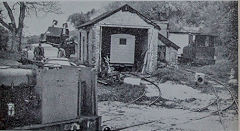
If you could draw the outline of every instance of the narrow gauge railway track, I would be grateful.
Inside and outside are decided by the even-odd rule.
[[[211,113],[211,114],[216,113],[217,113],[219,117],[219,121],[225,131],[226,129],[224,125],[222,115],[223,115],[222,111],[225,110],[227,110],[229,108],[235,103],[236,107],[237,107],[236,111],[238,114],[238,104],[233,94],[229,88],[228,90],[228,87],[224,84],[218,80],[208,75],[205,76],[217,83],[223,86],[230,94],[233,101],[231,105],[228,107],[224,109],[221,109],[221,106],[218,94],[216,88],[217,87],[212,86],[213,91],[216,98],[217,110],[217,111]],[[196,73],[196,72],[189,69],[182,69],[187,72]]]
[[[165,100],[166,101],[168,100],[162,97],[161,96],[161,91],[159,86],[153,82],[149,80],[144,77],[142,77],[136,74],[128,72],[129,73],[122,73],[123,75],[128,74],[135,76],[141,79],[142,80],[147,82],[155,86],[158,90],[159,94],[156,99],[155,99],[148,104],[148,106],[150,106],[154,104],[160,100]],[[146,91],[144,91],[139,97],[132,101],[126,104],[128,105],[134,103],[144,97],[148,97],[146,95]]]
[[[128,75],[132,75],[137,77],[140,78],[140,79],[145,81],[153,85],[158,89],[159,93],[158,97],[152,101],[148,104],[146,105],[150,106],[154,104],[160,100],[161,98],[161,100],[170,101],[166,99],[161,97],[161,93],[160,88],[158,85],[151,81],[145,78],[133,73],[127,72],[123,73],[119,73],[126,76],[128,73]],[[124,106],[127,106],[136,102],[145,97],[147,97],[146,94],[146,90],[144,90],[142,94],[140,96],[133,100],[125,104],[127,105]],[[105,112],[104,114],[108,113],[109,112]],[[107,120],[103,122],[109,121],[110,120]],[[116,106],[119,107],[123,107],[121,106]],[[101,84],[105,84],[103,83],[101,82]],[[119,118],[118,116],[117,118]],[[115,119],[114,117],[113,119]]]
[[[202,108],[205,108],[211,105],[216,102],[217,104],[217,110],[212,112],[205,116],[195,119],[189,121],[181,122],[183,123],[178,123],[175,125],[190,123],[188,122],[196,121],[209,117],[217,113],[218,113],[220,121],[220,123],[223,127],[225,131],[226,130],[223,124],[222,117],[222,112],[227,110],[228,109],[233,105],[235,104],[237,108],[236,112],[238,113],[238,104],[233,94],[230,89],[227,88],[226,85],[219,81],[214,78],[213,78],[209,76],[205,76],[207,77],[226,88],[230,94],[233,101],[230,106],[226,107],[227,108],[221,109],[221,108],[219,97],[215,88],[216,87],[212,87],[214,92],[214,94],[216,97],[216,98],[215,102],[209,104],[208,106]],[[159,91],[159,95],[156,99],[149,103],[149,106],[153,105],[155,103],[161,99],[162,100],[168,100],[166,99],[161,97],[161,94],[160,87],[153,82],[145,78],[133,73],[124,73],[127,74],[133,75],[140,78],[145,81],[150,83],[156,87]],[[116,129],[114,129],[114,131],[118,131],[134,127],[148,124],[156,122],[160,122],[160,120],[152,120],[154,121],[150,121],[137,124],[131,125],[129,126]],[[134,103],[145,96],[146,92],[145,90],[139,97],[132,101],[127,104],[128,105]],[[197,72],[188,69],[186,70],[184,70],[184,71],[192,73],[196,73]],[[160,128],[163,129],[165,128]]]
[[[228,87],[228,86],[223,83],[220,81],[208,75],[205,75],[206,77],[219,84],[223,86],[229,93],[230,94],[234,104],[235,104],[237,108],[236,111],[238,114],[239,106],[238,108],[238,103],[235,97],[232,92]],[[194,73],[195,73],[197,72],[189,69],[181,69],[187,72]],[[216,91],[214,87],[213,91],[214,89],[214,93]],[[216,94],[215,96],[217,97]]]

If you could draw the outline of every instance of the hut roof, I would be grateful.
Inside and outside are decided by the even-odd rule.
[[[162,42],[168,46],[170,46],[177,50],[180,48],[180,47],[165,37],[161,34],[159,32],[158,37],[158,39],[162,41]]]
[[[125,11],[129,11],[130,12],[135,13],[146,22],[149,24],[153,25],[156,28],[160,30],[161,29],[159,25],[156,24],[156,23],[149,19],[145,16],[143,15],[139,12],[127,4],[126,4],[122,6],[121,7],[116,9],[102,14],[87,22],[79,26],[78,27],[78,28],[82,28],[84,27],[93,25],[106,18],[112,15],[121,10]]]

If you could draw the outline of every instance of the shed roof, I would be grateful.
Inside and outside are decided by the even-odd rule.
[[[170,46],[177,50],[180,48],[180,47],[168,39],[162,35],[163,34],[158,33],[158,39],[162,41],[162,42],[168,46]]]
[[[217,37],[217,35],[216,34],[204,33],[195,32],[181,31],[171,31],[168,33],[181,34],[187,34],[200,35],[210,36]]]
[[[169,24],[168,20],[152,20],[152,21],[160,26],[162,24]]]
[[[156,24],[156,23],[149,19],[145,16],[143,15],[139,12],[127,4],[126,4],[122,6],[121,7],[111,11],[104,13],[93,19],[79,26],[78,28],[80,28],[93,25],[106,18],[112,15],[121,10],[125,11],[129,11],[130,12],[135,13],[146,22],[149,24],[153,25],[156,28],[160,30],[161,29],[159,25]]]
[[[47,33],[46,34],[47,36],[51,36],[60,37],[62,33],[63,28],[57,27],[48,27]]]

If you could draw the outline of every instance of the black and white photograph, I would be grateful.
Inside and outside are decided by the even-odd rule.
[[[176,1],[155,1],[121,0],[117,1],[111,0],[38,0],[0,0],[0,130],[64,131],[239,131],[238,80],[238,1],[221,0],[187,1],[182,0]]]

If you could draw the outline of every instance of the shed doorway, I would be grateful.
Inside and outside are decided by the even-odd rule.
[[[106,58],[109,58],[109,62],[110,66],[114,68],[114,70],[119,71],[141,71],[143,66],[145,54],[146,54],[148,47],[148,29],[146,28],[140,28],[118,27],[108,27],[104,26],[106,27],[102,27],[101,34],[101,58],[100,56],[101,62],[102,67],[107,64],[105,62]]]

